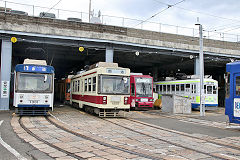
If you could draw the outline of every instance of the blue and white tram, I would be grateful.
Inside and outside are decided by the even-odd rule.
[[[27,64],[20,64],[16,65],[15,69],[14,82],[14,100],[13,104],[15,108],[15,113],[21,115],[45,115],[47,114],[49,110],[53,110],[54,87],[54,68],[51,66],[46,65],[46,61],[45,63],[36,64],[39,60],[34,60],[32,63],[36,63],[35,64],[31,64],[31,62]]]
[[[225,87],[226,91],[225,100],[225,115],[228,115],[230,124],[231,123],[236,123],[240,124],[240,62],[235,62],[231,63],[228,63],[226,66],[226,78],[225,76],[226,83]]]

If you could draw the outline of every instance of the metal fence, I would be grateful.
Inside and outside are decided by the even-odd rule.
[[[112,16],[106,15],[101,15],[100,19],[102,24],[109,25],[125,27],[132,28],[147,30],[166,33],[189,36],[194,37],[199,37],[199,34],[198,27],[194,28],[178,26],[153,22],[134,19],[123,17]],[[81,19],[82,22],[89,22],[89,14],[85,12],[73,11],[61,9],[43,7],[39,6],[18,3],[0,0],[0,12],[7,12],[12,13],[14,14],[11,10],[27,12],[28,16],[38,16],[42,12],[49,12],[55,14],[56,18],[59,19],[67,20],[67,18],[76,18]],[[211,39],[225,41],[235,42],[239,42],[240,41],[240,37],[239,35],[227,33],[210,31],[203,31],[203,37],[206,39]],[[20,13],[15,13],[15,14],[19,14]]]

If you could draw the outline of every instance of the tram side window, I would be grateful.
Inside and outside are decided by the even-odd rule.
[[[131,96],[135,96],[135,87],[133,82],[131,85]]]
[[[74,92],[74,80],[72,83],[72,92]]]
[[[212,86],[207,86],[207,94],[212,94]]]
[[[225,80],[225,93],[226,93],[225,97],[228,98],[229,98],[230,94],[230,73],[228,72],[224,75],[226,75]]]
[[[175,85],[172,85],[171,88],[172,89],[172,93],[175,93]]]
[[[78,90],[77,90],[79,93],[80,89],[80,80],[78,80]]]
[[[184,84],[181,84],[181,92],[184,92]]]
[[[82,80],[82,86],[81,84],[82,88],[81,91],[84,92],[84,80]]]
[[[91,78],[88,78],[88,91],[91,91]]]
[[[87,79],[85,79],[84,89],[85,88],[84,90],[86,93],[87,89]]]
[[[166,92],[166,85],[163,85],[163,92]]]
[[[213,86],[213,94],[217,94],[217,87],[215,86]]]
[[[190,84],[186,84],[185,92],[186,90],[186,92],[190,92]]]
[[[179,85],[176,85],[176,91],[178,94],[179,90]]]
[[[74,87],[74,92],[76,92],[76,81],[74,81],[74,86],[73,89]]]
[[[161,93],[163,89],[161,88],[163,88],[161,84],[160,87],[160,91]]]
[[[204,94],[206,94],[206,85],[204,85]]]
[[[93,77],[93,87],[92,91],[96,91],[96,77]]]
[[[237,76],[236,79],[236,96],[240,96],[240,76]]]
[[[159,93],[159,85],[156,85],[156,92]]]
[[[167,85],[167,92],[170,92],[170,85]]]

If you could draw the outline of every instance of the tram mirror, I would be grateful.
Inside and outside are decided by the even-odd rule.
[[[44,75],[44,84],[47,80],[47,75]]]
[[[125,77],[123,77],[124,84],[125,83],[127,83],[128,79]]]

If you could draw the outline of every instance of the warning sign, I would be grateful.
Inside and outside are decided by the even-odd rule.
[[[2,81],[1,86],[1,98],[9,98],[9,81]]]

